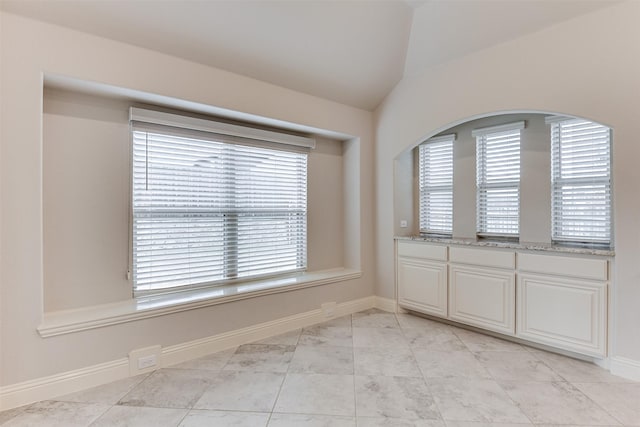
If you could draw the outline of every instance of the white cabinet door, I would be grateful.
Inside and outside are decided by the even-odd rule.
[[[509,335],[515,335],[515,275],[512,269],[508,271],[470,266],[451,264],[450,269],[449,304],[449,316],[452,320]]]
[[[413,258],[398,257],[398,302],[400,306],[408,309],[427,314],[443,317],[447,317],[447,264],[442,262],[434,262]]]
[[[606,356],[607,292],[607,282],[572,279],[541,275],[521,273],[518,278],[518,321],[517,336],[529,340],[568,350],[599,357]]]

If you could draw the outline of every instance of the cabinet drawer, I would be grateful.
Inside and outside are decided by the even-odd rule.
[[[443,261],[447,261],[447,246],[433,245],[415,242],[408,242],[398,241],[398,256],[428,259]]]
[[[456,263],[475,265],[486,267],[490,267],[508,269],[515,269],[515,252],[495,250],[462,248],[458,247],[450,247],[450,261]]]
[[[604,281],[608,280],[608,261],[603,259],[581,258],[577,258],[565,256],[554,256],[524,253],[518,253],[518,269],[521,271],[554,275],[558,275],[570,277]]]

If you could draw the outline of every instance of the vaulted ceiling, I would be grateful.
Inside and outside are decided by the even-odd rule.
[[[614,0],[284,0],[154,0],[0,0],[2,10],[165,53],[366,110],[373,110],[404,75],[418,74],[437,64],[541,29],[554,24],[613,4]]]

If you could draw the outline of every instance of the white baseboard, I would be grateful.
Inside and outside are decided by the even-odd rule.
[[[343,316],[374,307],[374,297],[368,297],[340,304],[335,307],[334,316],[325,317],[321,309],[317,309],[240,329],[189,342],[163,348],[162,352],[161,365],[164,367],[190,360],[240,345],[288,332],[297,329],[309,326],[337,317]]]
[[[127,357],[117,360],[32,380],[7,386],[0,387],[0,411],[14,408],[42,400],[46,400],[125,378],[129,376],[129,361]]]
[[[168,366],[204,356],[208,354],[312,325],[337,317],[376,307],[383,309],[375,296],[371,296],[335,305],[334,316],[326,317],[321,309],[313,310],[205,338],[163,348],[161,354],[160,367]],[[10,409],[42,400],[50,399],[125,378],[129,376],[129,362],[128,357],[104,363],[11,385],[0,387],[0,411]]]
[[[610,372],[614,375],[622,377],[628,379],[636,381],[640,381],[640,361],[615,356],[610,358]]]
[[[374,296],[374,307],[387,312],[396,313],[398,310],[397,303],[395,299],[386,298],[377,296]]]

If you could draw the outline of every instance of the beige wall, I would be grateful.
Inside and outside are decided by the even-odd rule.
[[[128,111],[131,101],[110,98],[65,90],[45,88],[43,102],[43,122],[44,308],[45,312],[82,307],[130,299],[132,294],[132,284],[126,279],[129,257],[130,139],[128,121]],[[308,270],[313,271],[343,267],[343,231],[344,227],[342,142],[319,137],[308,159]]]
[[[130,350],[154,344],[171,345],[318,308],[323,301],[343,302],[373,294],[373,129],[371,113],[151,51],[38,22],[1,12],[0,19],[2,89],[0,135],[1,150],[0,179],[1,190],[0,232],[2,236],[0,275],[0,344],[1,348],[0,385],[7,385],[125,357]],[[357,264],[364,271],[361,279],[246,300],[98,329],[43,339],[36,331],[44,313],[44,294],[43,227],[47,225],[43,211],[50,199],[43,194],[43,77],[44,73],[70,77],[216,107],[352,136],[352,140],[345,145],[343,171],[346,191],[342,194],[346,233],[353,238],[345,241],[343,257],[347,263]],[[121,135],[123,129],[107,120],[100,128],[114,135]],[[118,159],[122,154],[120,150],[102,147]],[[337,255],[332,254],[325,258],[326,266],[335,262]],[[113,266],[100,268],[119,268],[119,259]],[[114,287],[125,286],[119,281]]]
[[[376,111],[376,182],[377,296],[393,297],[393,237],[397,220],[394,216],[394,159],[401,153],[424,139],[462,122],[496,112],[528,110],[571,114],[600,122],[614,129],[613,163],[615,240],[616,256],[612,290],[613,328],[612,341],[613,355],[640,361],[640,342],[637,338],[637,327],[640,323],[640,265],[637,261],[640,251],[640,199],[637,191],[640,175],[637,160],[640,156],[640,146],[637,142],[637,113],[640,109],[640,56],[636,54],[640,41],[640,28],[637,24],[640,8],[640,2],[626,2],[560,24],[531,35],[478,52],[431,69],[421,75],[403,79]]]

